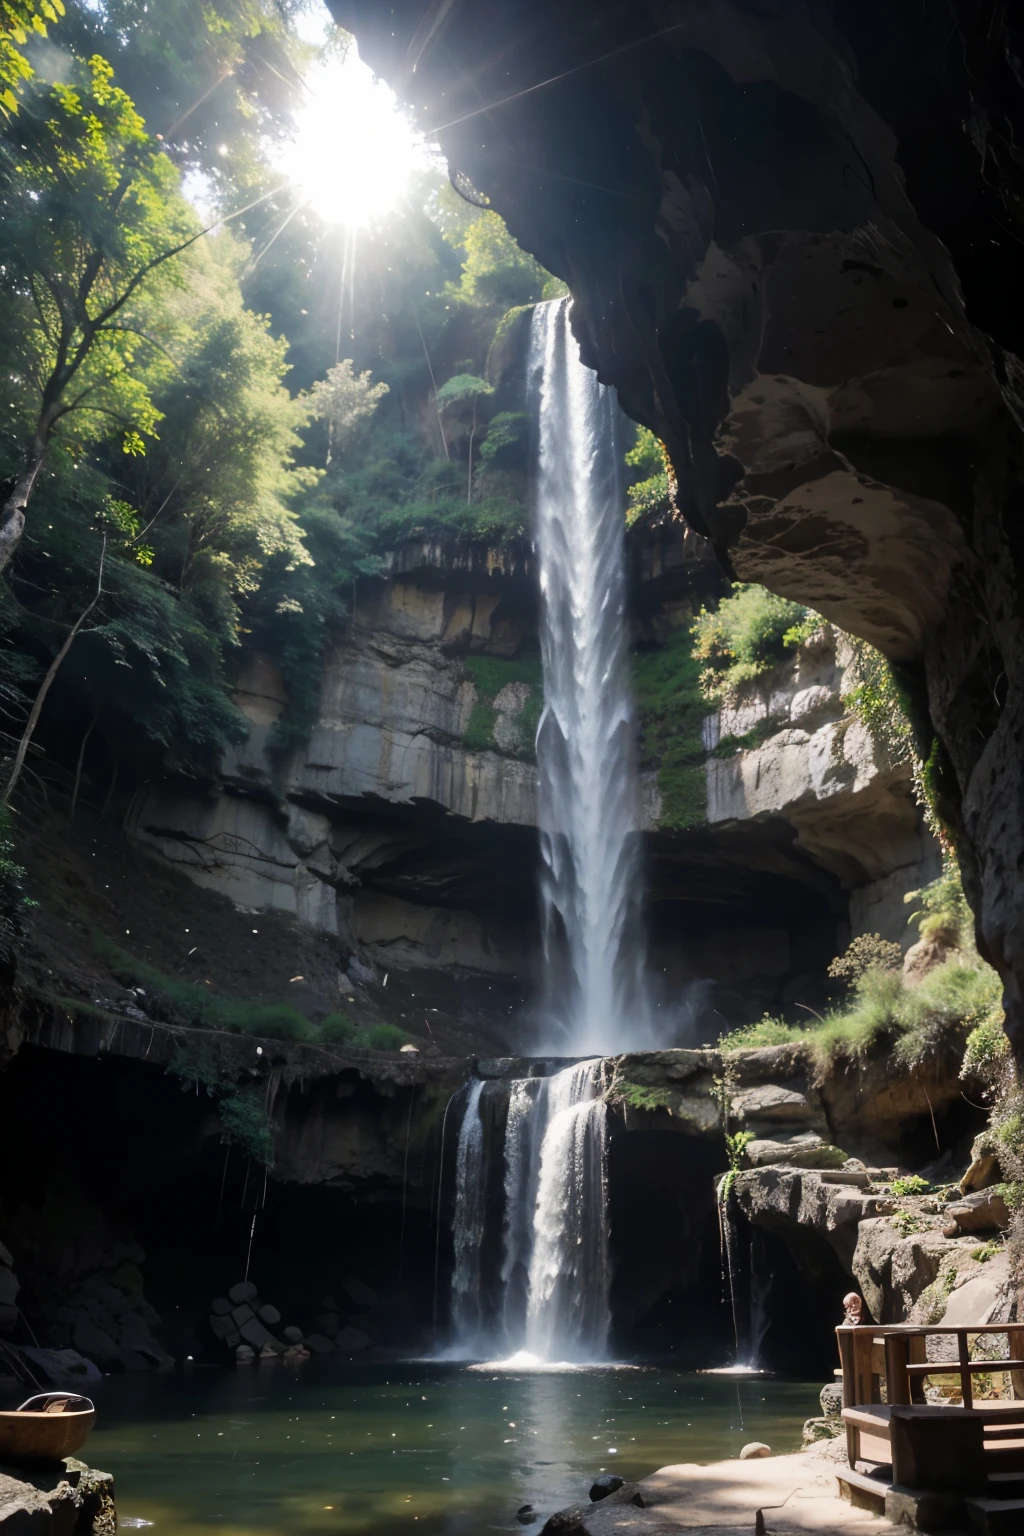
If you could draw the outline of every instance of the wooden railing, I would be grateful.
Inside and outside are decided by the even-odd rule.
[[[836,1329],[843,1379],[843,1407],[854,1407],[882,1401],[881,1385],[884,1380],[886,1401],[891,1405],[907,1405],[923,1400],[919,1384],[925,1376],[948,1375],[959,1376],[964,1407],[970,1409],[974,1402],[973,1377],[980,1373],[1009,1372],[1014,1398],[1024,1398],[1024,1324],[994,1323],[965,1327],[898,1325],[842,1325]],[[970,1361],[970,1339],[989,1334],[1008,1335],[1010,1359]],[[938,1336],[956,1337],[957,1359],[949,1361],[928,1361],[927,1338]]]

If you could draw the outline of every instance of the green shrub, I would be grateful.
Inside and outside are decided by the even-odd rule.
[[[893,972],[902,969],[903,953],[900,945],[894,941],[887,941],[876,933],[860,935],[853,940],[843,955],[832,961],[827,968],[827,974],[834,979],[843,979],[854,985],[867,971],[875,969]]]
[[[672,1093],[663,1087],[643,1085],[627,1080],[616,1081],[613,1088],[614,1098],[635,1109],[652,1111],[670,1107],[672,1100]]]
[[[927,1193],[930,1187],[928,1181],[916,1175],[910,1175],[892,1180],[890,1188],[893,1194],[899,1197],[912,1196]]]
[[[702,609],[693,625],[694,655],[702,665],[700,679],[703,696],[708,699],[720,698],[741,684],[757,677],[784,661],[823,622],[820,617],[802,605],[778,596],[759,586],[740,584],[733,587],[731,596],[722,599],[715,610]]]
[[[267,1167],[272,1167],[274,1150],[273,1129],[265,1109],[265,1088],[261,1085],[252,1085],[220,1099],[218,1110],[224,1141],[238,1146],[250,1156]]]
[[[970,951],[974,951],[974,922],[972,913],[963,891],[961,875],[955,853],[949,845],[943,848],[942,872],[937,879],[924,887],[906,894],[904,901],[917,907],[907,920],[918,925],[922,937],[943,935],[949,943]]]
[[[318,1031],[319,1039],[322,1043],[343,1045],[354,1043],[354,1038],[357,1032],[357,1026],[351,1018],[342,1012],[336,1012],[327,1016],[321,1023]]]
[[[987,1017],[972,1030],[967,1039],[961,1071],[961,1077],[975,1076],[980,1077],[991,1083],[1000,1076],[1010,1057],[1010,1042],[1004,1030],[1001,1011]]]
[[[359,1033],[359,1043],[362,1048],[380,1051],[397,1051],[408,1042],[409,1037],[405,1031],[398,1026],[387,1022],[364,1025]]]
[[[104,935],[97,932],[92,937],[94,951],[115,977],[125,985],[143,987],[152,1000],[184,1022],[194,1026],[273,1039],[303,1041],[313,1037],[314,1029],[310,1021],[288,1004],[257,1004],[223,998],[203,986],[168,976],[124,950]]]
[[[909,759],[914,753],[913,734],[906,697],[889,662],[877,649],[862,640],[851,638],[849,642],[853,650],[852,676],[856,678],[856,686],[846,696],[845,705],[868,729],[873,739],[885,752],[891,764],[896,765]]]

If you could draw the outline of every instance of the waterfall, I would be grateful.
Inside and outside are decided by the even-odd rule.
[[[458,1338],[470,1346],[482,1335],[481,1285],[483,1245],[486,1215],[486,1181],[483,1176],[484,1134],[479,1107],[484,1083],[476,1080],[470,1084],[457,1147],[455,1182],[454,1265],[452,1284],[452,1321]]]
[[[603,1357],[609,1325],[609,1276],[607,1226],[605,1217],[606,1123],[601,1061],[592,1060],[566,1068],[551,1077],[514,1080],[508,1086],[508,1118],[481,1113],[489,1102],[486,1093],[503,1085],[474,1082],[469,1087],[457,1148],[453,1229],[455,1260],[452,1285],[452,1325],[459,1354],[494,1358],[525,1353],[542,1360],[589,1360]],[[488,1197],[489,1173],[498,1157],[504,1170],[500,1203]],[[502,1258],[494,1276],[486,1259],[498,1241]]]
[[[566,301],[538,305],[532,319],[528,386],[536,418],[535,540],[539,565],[544,706],[537,737],[545,1033],[561,1053],[590,1056],[654,1043],[640,905],[638,786],[626,616],[621,416],[615,397],[580,361]],[[483,1118],[481,1084],[471,1087],[458,1143],[454,1227],[453,1323],[459,1348],[467,1353],[530,1355],[545,1360],[602,1358],[610,1324],[607,1212],[607,1128],[600,1060],[587,1060],[545,1079],[527,1078],[510,1084],[504,1120]],[[492,1296],[489,1256],[497,1232],[502,1249]],[[487,1143],[501,1125],[501,1151]],[[501,1159],[501,1186],[490,1172]]]
[[[616,399],[581,362],[570,328],[568,300],[537,306],[531,331],[530,386],[537,417],[536,549],[539,561],[544,708],[537,736],[538,814],[542,860],[541,890],[546,1022],[564,1051],[579,1054],[620,1050],[650,1041],[650,1019],[646,999],[646,957],[639,907],[637,768],[626,627],[621,417]]]
[[[588,1062],[565,1070],[546,1083],[546,1125],[541,1151],[530,1266],[526,1337],[526,1351],[543,1359],[580,1357],[599,1358],[604,1354],[610,1318],[608,1307],[608,1248],[605,1206],[606,1164],[606,1108],[601,1093],[599,1063]]]

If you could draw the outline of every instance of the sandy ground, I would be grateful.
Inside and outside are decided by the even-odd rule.
[[[645,1507],[602,1501],[586,1511],[581,1529],[594,1536],[670,1536],[679,1531],[715,1531],[718,1536],[754,1536],[757,1510],[762,1509],[767,1536],[783,1536],[787,1533],[820,1533],[824,1536],[868,1536],[869,1532],[888,1533],[896,1530],[888,1521],[852,1506],[839,1497],[835,1463],[815,1451],[746,1461],[730,1460],[706,1465],[686,1464],[664,1467],[638,1484]]]

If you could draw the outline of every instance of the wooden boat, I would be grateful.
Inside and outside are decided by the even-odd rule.
[[[32,1397],[15,1410],[0,1411],[0,1460],[60,1460],[77,1452],[84,1444],[93,1426],[96,1415],[94,1404],[87,1397],[65,1393],[46,1393]]]

